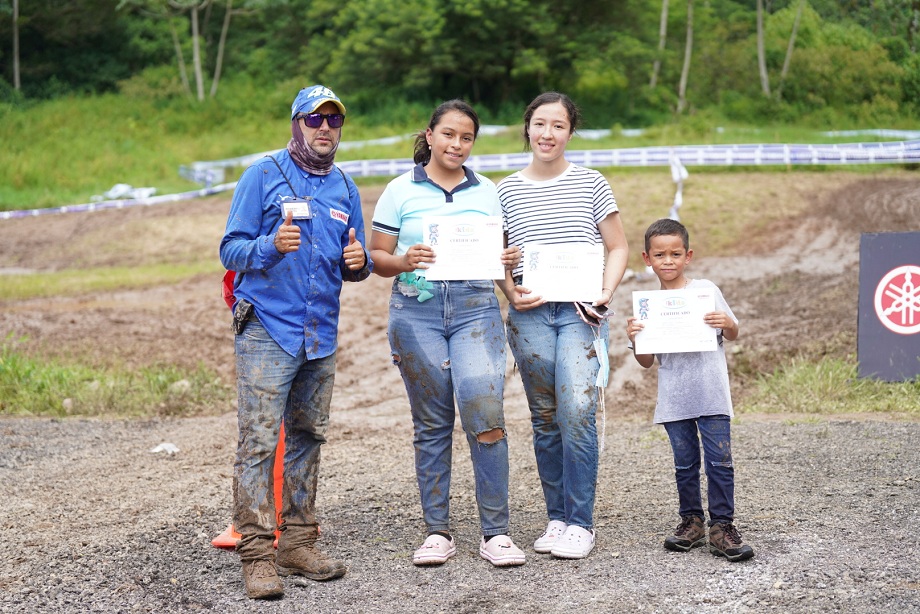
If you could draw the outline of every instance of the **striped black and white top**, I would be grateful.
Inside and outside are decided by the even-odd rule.
[[[516,172],[502,180],[498,185],[498,194],[503,214],[507,224],[508,244],[522,246],[527,242],[537,242],[546,244],[575,243],[602,244],[602,238],[597,225],[610,214],[618,212],[616,201],[610,186],[602,174],[596,170],[570,164],[564,172],[555,178],[544,181],[533,181]],[[523,258],[514,271],[514,277],[523,275]]]

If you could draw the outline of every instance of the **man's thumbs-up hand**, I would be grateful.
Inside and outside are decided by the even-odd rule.
[[[354,228],[349,228],[349,242],[343,251],[343,257],[349,270],[356,271],[361,269],[365,266],[366,258],[364,249],[362,245],[356,238],[356,232]]]
[[[295,251],[299,248],[301,242],[300,237],[300,228],[292,223],[293,217],[293,211],[288,211],[287,216],[275,235],[274,244],[279,253],[285,254]]]

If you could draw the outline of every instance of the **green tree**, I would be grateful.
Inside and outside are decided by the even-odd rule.
[[[905,63],[902,83],[903,93],[903,98],[915,111],[920,111],[920,54],[913,54]]]
[[[117,8],[129,10],[144,16],[164,19],[168,24],[176,52],[178,64],[184,86],[188,89],[185,58],[178,34],[175,27],[175,18],[181,16],[188,15],[190,29],[193,73],[195,81],[196,96],[199,101],[204,100],[204,81],[202,63],[202,42],[199,28],[200,24],[200,13],[210,7],[212,0],[120,0]]]
[[[890,60],[885,49],[875,41],[869,32],[856,25],[839,25],[824,22],[813,38],[799,50],[798,61],[791,66],[787,88],[784,94],[784,100],[805,109],[815,109],[827,106],[849,108],[856,108],[866,104],[880,103],[884,105],[897,104],[902,98],[900,82],[904,71]],[[803,25],[808,13],[803,18]]]
[[[52,0],[31,0],[18,3],[19,17],[17,27],[13,28],[12,21],[4,20],[0,28],[0,39],[4,49],[11,49],[13,37],[18,38],[18,52],[11,62],[4,62],[2,76],[11,83],[20,78],[22,92],[28,97],[49,97],[73,91],[86,93],[113,90],[117,82],[130,74],[130,68],[124,60],[125,38],[125,24],[114,11],[116,0],[74,0],[67,2]]]
[[[332,20],[339,8],[338,4],[321,0],[265,0],[246,5],[247,11],[234,20],[233,44],[228,46],[224,60],[223,73],[245,75],[255,83],[269,87],[280,80],[303,79],[305,85],[319,80],[318,74],[332,58],[332,49],[319,47],[313,55],[314,46],[327,30],[332,27]],[[335,42],[334,35],[328,44]]]
[[[513,99],[515,90],[525,92],[552,87],[552,73],[560,62],[568,66],[572,56],[564,44],[562,21],[568,13],[545,0],[531,2],[527,0],[456,0],[445,3],[446,34],[444,51],[450,54],[450,64],[441,71],[438,85],[452,91],[467,91],[473,101],[494,105]]]
[[[682,108],[696,111],[720,105],[753,121],[832,107],[856,117],[867,117],[868,109],[914,109],[915,36],[920,25],[920,0],[707,0],[699,2],[632,0],[529,0],[265,0],[0,0],[0,96],[5,100],[108,91],[119,87],[136,95],[168,98],[186,93],[192,98],[216,97],[220,83],[230,77],[243,90],[260,88],[272,97],[281,85],[324,82],[367,111],[407,103],[407,108],[457,96],[505,116],[540,92],[552,89],[568,92],[582,107],[589,125],[648,123]],[[21,56],[17,72],[13,40],[18,31]],[[14,27],[13,2],[18,2],[21,16]],[[16,73],[21,72],[22,94],[15,92]],[[693,37],[687,34],[691,9]],[[775,96],[762,95],[768,85]]]
[[[443,36],[444,19],[437,0],[422,0],[412,3],[395,0],[357,0],[343,5],[328,0],[315,2],[308,19],[303,19],[308,41],[300,56],[308,72],[319,80],[349,91],[356,95],[397,91],[401,93],[426,91],[434,71],[450,59],[441,55],[434,41]]]

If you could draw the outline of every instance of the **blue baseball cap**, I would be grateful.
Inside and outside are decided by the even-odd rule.
[[[292,104],[291,115],[292,121],[299,113],[312,113],[323,104],[327,102],[331,102],[335,104],[343,115],[346,113],[345,107],[341,101],[331,89],[321,85],[313,85],[300,90]]]

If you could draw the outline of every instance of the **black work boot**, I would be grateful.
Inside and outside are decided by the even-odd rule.
[[[274,562],[270,559],[242,560],[242,572],[247,596],[252,599],[269,599],[283,596],[284,591],[282,582],[276,570]]]
[[[754,557],[754,551],[750,546],[743,543],[741,535],[731,522],[726,523],[717,523],[711,526],[709,530],[709,543],[710,551],[713,555],[725,557],[731,562],[735,562],[748,559]]]
[[[301,575],[310,579],[321,581],[335,579],[345,574],[347,569],[343,561],[333,559],[316,547],[318,532],[316,526],[289,526],[283,526],[278,541],[278,550],[276,558],[279,573],[285,576],[293,574]]]
[[[695,516],[687,516],[682,518],[681,522],[676,528],[673,535],[668,536],[664,542],[664,547],[669,550],[681,552],[686,552],[696,547],[702,546],[706,541],[706,533],[704,523],[702,518]]]

